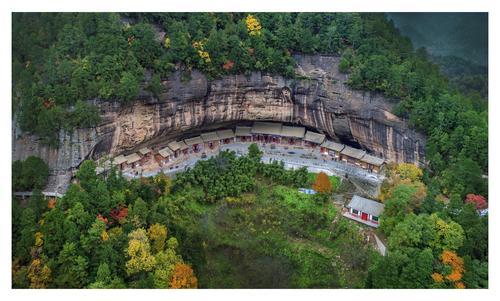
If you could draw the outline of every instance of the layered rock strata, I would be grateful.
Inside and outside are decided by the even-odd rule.
[[[59,148],[49,148],[40,144],[35,136],[24,134],[13,124],[13,160],[25,158],[30,155],[40,156],[48,163],[53,176],[51,185],[61,190],[70,177],[71,171],[87,158],[96,159],[105,155],[112,155],[135,150],[145,145],[152,145],[176,138],[181,138],[207,130],[255,120],[267,120],[302,125],[326,134],[330,139],[365,149],[369,152],[395,162],[405,162],[424,163],[425,138],[408,127],[407,123],[391,113],[392,108],[395,103],[376,93],[351,90],[346,84],[348,77],[338,71],[339,58],[331,56],[297,56],[296,80],[254,72],[249,75],[233,75],[210,81],[198,71],[192,71],[190,80],[183,80],[179,71],[162,81],[163,91],[158,98],[143,90],[133,104],[122,105],[118,102],[93,102],[100,107],[102,120],[98,127],[89,129],[79,129],[70,134],[61,131]]]

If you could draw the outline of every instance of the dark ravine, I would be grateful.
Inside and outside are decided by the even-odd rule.
[[[408,127],[407,123],[391,113],[394,103],[376,93],[351,90],[345,83],[348,76],[338,71],[339,58],[331,56],[296,56],[298,63],[296,70],[301,79],[290,79],[255,72],[247,76],[243,75],[227,76],[221,79],[210,81],[198,71],[192,71],[190,81],[182,81],[180,71],[163,80],[164,91],[157,99],[147,92],[142,92],[133,104],[121,105],[117,102],[95,102],[101,109],[102,121],[98,127],[90,129],[79,129],[71,134],[61,132],[58,150],[40,144],[35,136],[23,134],[17,127],[13,125],[13,160],[23,159],[30,155],[40,156],[48,163],[52,174],[49,184],[49,189],[63,191],[71,178],[71,171],[87,158],[96,159],[108,154],[114,155],[193,133],[201,130],[245,121],[260,120],[278,121],[303,125],[328,135],[331,139],[365,149],[370,152],[394,162],[411,162],[423,164],[424,160],[425,138]]]

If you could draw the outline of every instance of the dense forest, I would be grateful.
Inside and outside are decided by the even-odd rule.
[[[263,165],[254,160],[259,154],[236,158],[228,153],[204,162],[173,180],[161,177],[128,182],[115,172],[105,179],[96,177],[91,162],[84,163],[77,176],[79,184],[73,184],[61,200],[41,206],[43,197],[37,192],[26,205],[14,202],[13,249],[14,287],[395,287],[458,287],[476,288],[488,286],[488,216],[478,216],[476,211],[488,198],[488,116],[483,79],[460,79],[450,81],[431,60],[425,49],[414,49],[410,40],[402,36],[384,14],[333,13],[56,13],[15,13],[13,17],[13,113],[22,130],[39,136],[48,144],[57,146],[59,130],[71,131],[76,128],[96,126],[100,119],[94,100],[132,102],[143,88],[157,95],[161,90],[160,80],[179,69],[187,80],[192,69],[200,70],[209,78],[256,71],[295,77],[293,53],[336,55],[341,56],[340,71],[349,74],[349,84],[352,88],[380,92],[397,104],[394,113],[409,120],[410,125],[427,136],[426,153],[428,163],[424,170],[406,165],[388,167],[388,180],[384,183],[380,198],[386,205],[379,232],[387,237],[390,252],[383,258],[364,246],[354,225],[342,219],[330,222],[337,212],[324,200],[295,194],[296,187],[313,184],[307,173],[286,171],[279,164]],[[13,164],[16,189],[40,189],[44,183],[44,170],[35,159]]]
[[[281,163],[262,164],[257,146],[253,144],[248,156],[236,157],[234,153],[224,152],[212,159],[198,162],[196,166],[173,180],[161,174],[152,178],[127,181],[115,169],[105,178],[96,175],[94,162],[85,160],[76,176],[79,184],[72,184],[62,199],[45,201],[39,192],[23,207],[14,202],[13,221],[13,235],[17,238],[13,243],[13,287],[28,288],[72,287],[77,288],[148,288],[239,287],[335,287],[351,285],[331,264],[337,254],[330,239],[331,234],[342,238],[343,248],[359,249],[360,254],[367,255],[369,251],[353,226],[342,222],[342,230],[332,230],[331,221],[338,212],[328,200],[328,194],[339,185],[339,178],[309,175],[305,168],[294,171],[286,170]],[[300,194],[295,188],[316,185],[318,190],[325,192],[312,196]],[[366,274],[366,261],[361,256],[354,268]],[[350,256],[345,249],[342,257]],[[364,284],[358,280],[357,286]]]

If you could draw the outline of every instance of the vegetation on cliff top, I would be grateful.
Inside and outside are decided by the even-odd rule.
[[[47,142],[57,146],[58,129],[93,126],[99,120],[97,110],[84,101],[91,99],[130,101],[135,99],[142,85],[157,95],[161,93],[160,79],[178,67],[187,72],[198,69],[212,78],[227,74],[246,73],[257,70],[293,77],[294,53],[320,53],[341,55],[340,69],[349,73],[349,84],[355,88],[379,91],[399,101],[396,113],[407,118],[414,127],[428,136],[426,155],[430,165],[426,172],[426,181],[439,188],[447,195],[456,194],[462,198],[469,193],[488,195],[482,174],[487,174],[488,160],[487,112],[482,101],[476,97],[466,97],[449,90],[446,79],[429,59],[424,49],[414,50],[409,39],[402,36],[382,14],[330,13],[130,13],[123,14],[103,13],[58,13],[14,14],[13,29],[13,70],[14,108],[22,130],[36,133]],[[151,80],[144,85],[146,69],[152,73]],[[165,36],[157,39],[158,30],[165,32]]]

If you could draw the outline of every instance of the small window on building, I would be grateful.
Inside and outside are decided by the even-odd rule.
[[[355,209],[352,209],[352,213],[356,215],[359,215],[359,211]]]
[[[372,216],[372,221],[378,221],[378,217],[376,216]]]

